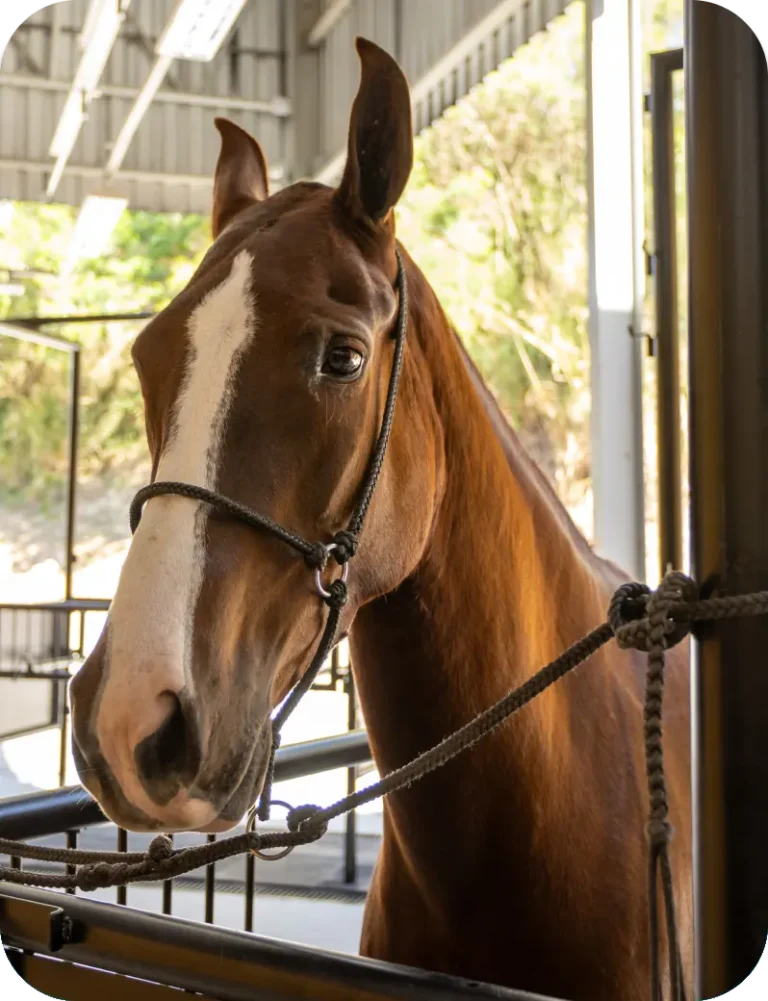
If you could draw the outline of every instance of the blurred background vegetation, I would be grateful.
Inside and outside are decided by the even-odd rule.
[[[398,234],[427,275],[450,317],[511,422],[587,535],[592,531],[589,462],[589,349],[587,331],[587,198],[583,4],[578,0],[545,32],[536,37],[417,140],[414,173],[398,215]],[[21,267],[48,272],[26,282],[23,297],[0,296],[0,319],[16,316],[123,312],[161,309],[186,283],[211,239],[207,218],[125,211],[106,255],[69,266],[66,257],[76,212],[65,206],[9,203],[0,207],[0,267]],[[140,392],[130,361],[130,346],[141,325],[113,322],[47,330],[81,342],[84,352],[79,476],[83,490],[78,522],[85,558],[98,558],[98,547],[86,543],[95,532],[90,515],[108,495],[119,499],[120,534],[125,535],[124,499],[146,478],[147,460]],[[3,520],[3,514],[29,512],[50,517],[60,509],[66,464],[67,358],[62,354],[0,336],[0,544],[19,528],[18,518]],[[680,44],[682,0],[651,0],[642,7],[645,52]],[[645,388],[653,391],[652,373]]]

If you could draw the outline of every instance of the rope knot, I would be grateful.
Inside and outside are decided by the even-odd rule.
[[[355,556],[358,545],[358,538],[352,531],[343,530],[336,533],[333,539],[333,547],[332,554],[334,558],[339,565],[343,565]]]
[[[154,863],[161,864],[171,858],[174,852],[173,844],[170,839],[165,835],[158,835],[152,841],[149,846],[147,854]]]
[[[618,588],[611,601],[608,612],[608,620],[619,646],[624,649],[632,648],[648,653],[653,643],[661,641],[665,649],[669,649],[682,641],[690,633],[692,618],[691,606],[698,598],[698,591],[693,581],[680,572],[672,572],[666,576],[657,589],[652,592],[647,586],[637,583],[627,583]]]
[[[646,827],[646,831],[650,845],[655,848],[659,848],[668,845],[672,837],[673,829],[671,824],[666,819],[654,818],[649,821]]]
[[[290,809],[286,820],[289,831],[311,836],[314,841],[324,836],[328,828],[328,822],[323,817],[319,817],[320,809],[315,805],[309,804]]]
[[[637,646],[637,641],[643,638],[647,622],[646,617],[647,606],[652,591],[644,584],[630,582],[620,586],[612,597],[607,614],[608,621],[615,635],[618,645],[624,648]]]
[[[332,582],[328,587],[328,596],[323,599],[328,606],[335,611],[339,611],[346,605],[348,598],[348,590],[346,585],[343,580],[339,579]]]
[[[79,869],[77,875],[77,884],[80,889],[87,892],[98,889],[107,888],[112,884],[112,866],[104,861],[93,865],[84,866]]]

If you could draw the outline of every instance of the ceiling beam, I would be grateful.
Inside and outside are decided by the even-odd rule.
[[[115,140],[106,164],[106,173],[113,176],[119,169],[127,153],[129,147],[148,109],[159,89],[172,63],[172,56],[160,55],[155,58],[154,64],[147,79],[138,94]]]
[[[134,34],[130,37],[125,34],[123,36],[126,40],[130,40],[140,48],[150,62],[154,62],[155,54],[153,40],[148,37],[142,29],[139,23],[130,12],[126,16],[126,24],[132,27]],[[167,86],[174,90],[178,90],[179,88],[175,78],[169,71],[166,75],[166,80]]]
[[[86,118],[88,107],[118,35],[131,0],[123,0],[117,5],[114,0],[91,0],[87,13],[81,37],[82,51],[68,95],[57,124],[49,152],[56,160],[49,177],[46,194],[49,199],[53,197]]]
[[[18,32],[10,38],[10,44],[16,52],[19,63],[25,67],[28,72],[37,76],[43,75],[44,71],[31,54],[24,41],[19,37]]]
[[[174,59],[211,62],[245,6],[246,0],[218,0],[217,4],[207,6],[199,0],[178,0],[160,37],[155,44],[155,60],[147,79],[137,95],[113,145],[106,164],[107,175],[112,176],[119,170],[131,144]]]
[[[307,46],[315,49],[323,43],[336,23],[344,14],[351,5],[351,0],[331,0],[310,30],[307,37]]]
[[[173,104],[198,108],[225,109],[271,115],[278,117],[290,117],[292,110],[291,102],[288,98],[277,96],[271,100],[252,100],[229,95],[216,95],[166,90],[160,90],[154,96],[153,103]],[[64,81],[32,76],[27,74],[0,74],[0,88],[6,86],[21,89],[34,89],[49,92],[63,93],[70,89],[68,84]],[[101,86],[94,91],[93,100],[104,98],[115,98],[135,100],[140,92],[136,88],[110,84]]]
[[[50,23],[44,27],[48,28],[48,77],[56,81],[64,75],[65,64],[64,59],[65,54],[64,35],[62,30],[64,17],[64,10],[61,3],[54,3],[49,7]],[[17,36],[21,33],[17,31]]]
[[[212,174],[187,174],[170,172],[166,173],[121,168],[112,180],[130,182],[172,184],[186,184],[192,186],[212,187]],[[50,172],[51,162],[11,158],[0,158],[0,170],[5,169],[26,172]],[[69,162],[65,169],[65,174],[91,179],[103,180],[105,175],[105,167],[97,165],[75,164]],[[269,168],[269,178],[277,183],[284,179],[284,169],[280,164]]]

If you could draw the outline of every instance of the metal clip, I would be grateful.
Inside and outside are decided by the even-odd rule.
[[[264,861],[276,861],[285,857],[293,851],[294,846],[288,846],[282,849],[277,850],[275,854],[265,854],[263,850],[251,848],[250,850],[253,855]],[[255,832],[257,820],[257,808],[255,804],[250,809],[248,813],[246,828],[247,833]],[[270,806],[282,806],[289,812],[293,809],[287,802],[276,800],[270,800]]]
[[[62,908],[58,908],[50,912],[49,919],[49,952],[59,952],[64,946],[81,942],[84,936],[84,927],[74,919]]]

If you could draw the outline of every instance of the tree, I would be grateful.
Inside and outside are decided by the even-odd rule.
[[[588,488],[589,347],[587,333],[587,214],[583,4],[579,3],[517,53],[418,139],[414,174],[398,218],[399,234],[425,271],[459,333],[510,420],[536,459],[555,481],[565,502],[576,503]]]
[[[0,318],[24,315],[102,314],[160,310],[187,284],[210,239],[207,221],[198,216],[164,215],[126,211],[115,230],[111,251],[99,259],[82,261],[70,275],[63,266],[75,212],[68,207],[18,203],[0,233],[0,262],[53,273],[53,278],[42,276],[27,282],[23,297],[0,297]],[[66,462],[68,360],[65,354],[0,336],[0,474],[5,502],[52,502],[63,491]],[[86,361],[82,375],[80,476],[84,479],[121,472],[146,459],[141,394],[130,360],[130,346],[138,330],[136,323],[115,322],[100,324],[68,325],[52,332],[81,343]]]

